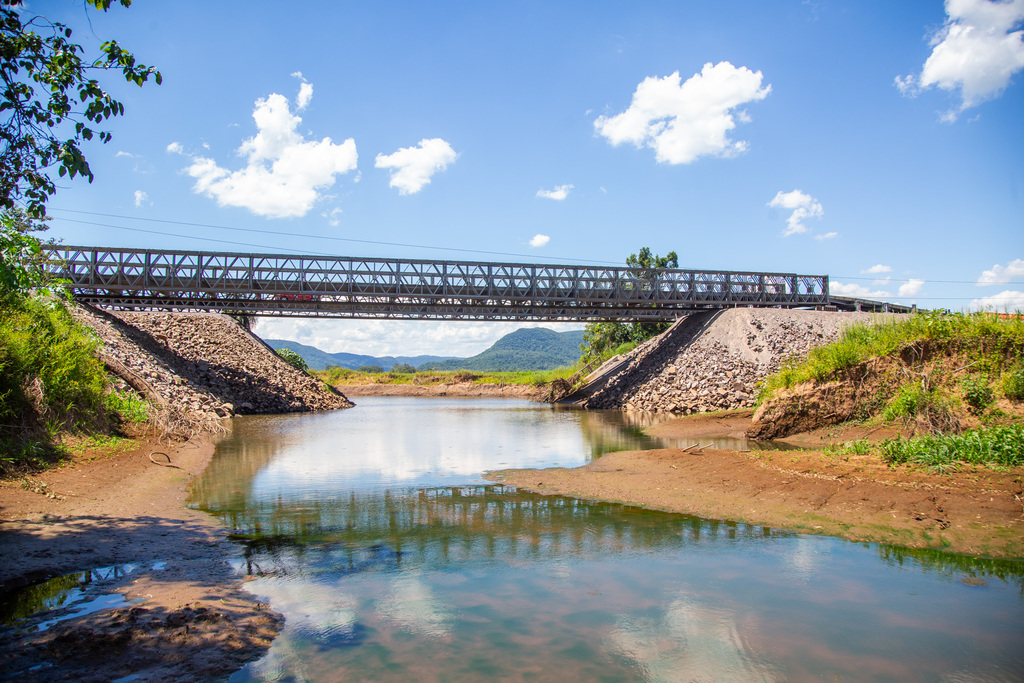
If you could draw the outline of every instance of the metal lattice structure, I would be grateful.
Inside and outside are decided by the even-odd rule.
[[[340,257],[330,257],[59,246],[49,247],[52,274],[66,280],[75,299],[109,308],[232,312],[263,316],[480,320],[617,321],[669,321],[696,310],[741,306],[778,307],[813,307],[830,305],[827,276],[781,273],[684,270]]]

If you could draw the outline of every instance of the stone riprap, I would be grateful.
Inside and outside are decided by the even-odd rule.
[[[76,317],[95,331],[101,341],[100,356],[110,365],[119,366],[117,374],[124,375],[137,390],[141,378],[146,393],[164,414],[164,421],[183,431],[208,429],[211,423],[236,414],[265,414],[320,411],[351,407],[353,403],[322,382],[292,367],[229,316],[212,313],[111,312],[89,307],[76,307]]]
[[[586,408],[621,409],[686,414],[751,407],[756,403],[759,381],[779,369],[786,359],[806,353],[810,348],[835,340],[844,326],[856,322],[869,322],[880,317],[876,314],[776,309],[736,308],[692,314],[678,321],[666,332],[642,344],[628,354],[610,361],[592,374],[585,388],[568,399]]]

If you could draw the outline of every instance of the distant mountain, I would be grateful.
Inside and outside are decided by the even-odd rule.
[[[425,355],[409,357],[403,356],[394,357],[390,356],[383,357],[346,353],[328,353],[314,347],[287,340],[271,339],[262,340],[276,350],[287,347],[301,356],[311,370],[323,370],[331,366],[337,366],[350,369],[357,369],[364,366],[379,365],[385,370],[389,370],[397,364],[407,364],[417,367],[426,363],[450,360],[451,356],[443,356]]]
[[[575,364],[581,356],[580,346],[583,340],[583,331],[556,332],[545,328],[527,328],[514,331],[498,340],[493,346],[476,356],[463,359],[452,359],[439,362],[431,362],[419,367],[420,369],[449,370],[504,371],[523,370],[547,370]]]

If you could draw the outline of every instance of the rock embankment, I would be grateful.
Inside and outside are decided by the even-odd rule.
[[[738,308],[697,313],[680,320],[663,334],[642,344],[625,356],[608,362],[588,378],[588,387],[570,398],[585,408],[623,409],[686,414],[751,407],[756,403],[758,381],[778,370],[787,358],[805,353],[812,347],[833,341],[847,324],[877,319],[876,314],[772,309]]]
[[[292,367],[227,315],[208,313],[110,312],[88,307],[76,307],[76,317],[95,331],[101,341],[100,356],[114,374],[145,395],[161,413],[162,423],[177,432],[201,431],[222,418],[238,414],[263,414],[319,411],[350,407],[352,403],[322,382]]]

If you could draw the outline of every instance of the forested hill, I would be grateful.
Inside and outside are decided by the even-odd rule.
[[[346,353],[327,353],[315,347],[302,344],[292,341],[276,339],[263,339],[266,343],[274,349],[288,348],[300,355],[311,370],[323,370],[328,367],[335,366],[351,369],[356,369],[367,366],[378,365],[385,370],[389,370],[397,364],[407,364],[417,367],[423,364],[432,362],[445,361],[453,357],[447,356],[424,355],[418,356],[394,356],[377,357],[365,355]]]
[[[577,362],[581,354],[580,348],[583,338],[583,331],[556,332],[545,328],[530,328],[517,330],[499,339],[493,346],[476,356],[463,359],[454,359],[422,365],[419,369],[450,370],[504,371],[519,370],[546,370],[571,365]]]

